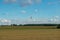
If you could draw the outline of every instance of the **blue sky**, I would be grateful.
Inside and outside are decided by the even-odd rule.
[[[15,20],[16,21],[15,19],[17,19],[17,20],[22,20],[22,22],[19,22],[19,23],[27,22],[27,20],[32,19],[32,20],[36,20],[36,21],[41,19],[50,19],[53,20],[55,16],[56,18],[60,19],[59,17],[60,17],[60,0],[0,0],[0,19],[5,21],[4,22],[6,21],[6,22],[8,22],[8,20]],[[14,23],[13,21],[12,23]],[[40,21],[39,23],[41,23]],[[49,20],[48,20],[49,21]],[[18,22],[17,22],[18,23]],[[30,23],[30,22],[29,22]],[[35,23],[35,22],[34,22]]]

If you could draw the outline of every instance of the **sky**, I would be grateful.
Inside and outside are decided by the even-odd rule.
[[[0,0],[0,24],[15,24],[13,23],[20,24],[30,24],[34,23],[35,24],[40,23],[38,24],[43,23],[59,23],[60,21],[60,0]]]

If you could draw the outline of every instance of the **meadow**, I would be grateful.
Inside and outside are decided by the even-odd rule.
[[[5,29],[9,29],[7,30],[11,29],[15,29],[19,30],[24,29],[22,30],[27,29],[56,29],[58,27],[56,26],[0,26],[0,30],[3,29],[4,30]]]
[[[34,26],[31,26],[31,27],[30,26],[22,26],[22,27],[17,26],[17,27],[13,27],[13,26],[12,27],[0,27],[0,40],[60,40],[60,29],[56,29],[56,27],[54,27],[52,28],[52,26],[51,27],[50,26],[49,27],[45,27],[45,26],[39,27],[39,26],[36,26],[34,27]],[[50,28],[49,27],[50,27]]]

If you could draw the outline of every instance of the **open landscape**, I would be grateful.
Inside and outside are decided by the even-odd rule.
[[[16,27],[12,28],[11,27],[7,27],[3,28],[5,27],[0,27],[0,40],[60,40],[60,29],[55,29],[57,28],[53,29],[52,28],[48,29],[44,28],[45,29],[41,29],[39,25],[39,28],[37,25],[36,27],[32,26],[31,27],[29,26],[25,26],[21,27],[18,27],[14,28]],[[49,27],[50,27],[50,26],[49,25]],[[10,29],[9,30],[9,28],[10,28]]]
[[[0,0],[0,40],[60,40],[60,0]]]

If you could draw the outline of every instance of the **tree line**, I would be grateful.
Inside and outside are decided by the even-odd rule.
[[[22,24],[19,25],[15,24],[11,24],[11,26],[57,26],[58,29],[60,29],[60,24],[26,24],[22,25]]]
[[[20,25],[14,24],[10,24],[12,25],[0,25],[3,26],[57,26],[58,29],[60,29],[60,24],[23,24],[25,25],[19,24]]]

